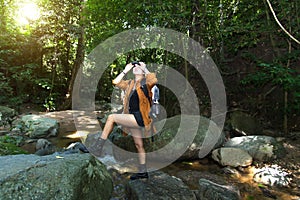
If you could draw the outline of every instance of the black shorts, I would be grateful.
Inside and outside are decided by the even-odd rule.
[[[133,114],[135,118],[138,125],[142,127],[144,127],[144,124],[143,119],[141,114],[142,113],[138,111],[136,112],[132,112],[129,114]]]

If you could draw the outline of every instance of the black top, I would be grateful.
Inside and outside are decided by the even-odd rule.
[[[139,101],[138,94],[136,90],[133,90],[130,95],[129,104],[129,113],[134,115],[135,118],[138,125],[142,127],[144,126],[143,118],[142,117],[139,107]]]
[[[138,94],[136,90],[133,90],[130,95],[129,104],[129,113],[139,112],[140,111],[139,106],[139,101]]]

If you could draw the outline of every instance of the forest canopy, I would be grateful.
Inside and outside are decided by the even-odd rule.
[[[241,0],[193,0],[189,1],[177,0],[155,0],[151,1],[111,0],[0,0],[0,94],[0,103],[18,109],[27,104],[38,105],[41,109],[50,111],[65,109],[71,109],[71,97],[75,76],[86,55],[90,53],[96,46],[110,37],[127,30],[143,27],[158,27],[171,29],[184,34],[198,42],[209,52],[222,76],[226,89],[228,110],[239,109],[245,110],[265,122],[269,122],[283,131],[299,129],[300,97],[300,45],[288,35],[276,21],[267,0],[260,1],[254,0],[245,1]],[[204,113],[209,115],[210,109],[210,98],[204,83],[197,72],[183,58],[161,49],[141,49],[121,56],[113,63],[101,78],[101,82],[106,88],[99,87],[95,99],[100,102],[109,102],[112,90],[111,80],[123,69],[126,63],[135,60],[141,60],[147,63],[156,63],[169,66],[183,74],[190,83],[199,98],[199,106]],[[277,0],[271,2],[277,18],[289,34],[299,40],[300,36],[300,1],[281,1]],[[171,115],[179,112],[173,99],[167,90],[162,92],[162,103]]]

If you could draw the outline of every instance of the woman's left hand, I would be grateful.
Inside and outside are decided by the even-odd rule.
[[[139,62],[141,68],[145,73],[146,74],[150,73],[149,72],[147,68],[146,69],[146,64],[143,62]]]

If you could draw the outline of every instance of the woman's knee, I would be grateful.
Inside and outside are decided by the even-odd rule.
[[[135,143],[135,145],[138,151],[140,150],[144,150],[144,148],[143,143]]]
[[[110,114],[107,119],[106,123],[114,123],[114,114]]]

